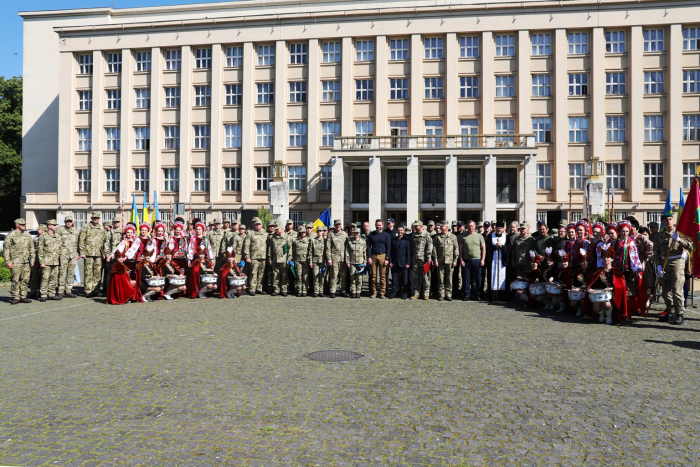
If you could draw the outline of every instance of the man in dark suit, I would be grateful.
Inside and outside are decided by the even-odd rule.
[[[406,299],[411,290],[411,285],[409,280],[411,269],[411,240],[405,236],[405,229],[402,225],[397,228],[397,236],[392,239],[391,246],[391,262],[389,265],[392,272],[393,286],[392,293],[389,298],[395,298],[400,291],[402,299]]]

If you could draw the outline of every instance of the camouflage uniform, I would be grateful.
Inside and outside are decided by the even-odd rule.
[[[326,265],[324,262],[325,254],[325,238],[317,236],[310,239],[309,244],[309,260],[313,265],[313,278],[312,276],[313,291],[314,295],[319,295],[323,296],[324,286],[324,275],[322,271]]]
[[[121,229],[112,229],[109,233],[105,233],[105,236],[103,244],[102,252],[105,258],[109,257],[114,250],[115,250],[122,238],[122,233]],[[106,293],[111,277],[111,273],[115,260],[107,261],[105,260],[103,270],[103,278],[102,287],[103,293]]]
[[[251,259],[247,288],[251,294],[258,293],[262,293],[263,289],[263,276],[265,268],[265,264],[266,250],[268,235],[262,228],[260,231],[249,231],[243,240],[242,255],[243,260]],[[253,223],[259,222],[259,219],[253,219]]]
[[[38,260],[38,244],[40,237],[40,235],[33,239],[35,252],[34,259],[34,264],[31,268],[30,293],[33,297],[38,298],[39,289],[41,281],[42,273],[42,269]],[[39,226],[39,230],[47,231],[47,227],[44,223]]]
[[[16,230],[8,234],[4,243],[4,251],[5,263],[12,263],[11,278],[11,291],[13,300],[21,300],[27,298],[27,294],[31,271],[31,262],[35,257],[35,251],[34,242],[30,234],[26,231],[22,233]],[[24,219],[18,219],[16,223],[26,224]]]
[[[438,294],[441,301],[444,297],[451,301],[452,292],[453,262],[459,262],[459,246],[457,241],[457,237],[453,234],[448,232],[447,234],[440,234],[435,236],[433,240],[435,259],[438,263],[436,269],[438,277]]]
[[[682,256],[684,250],[692,251],[694,247],[693,243],[685,238],[679,237],[671,249],[675,227],[669,233],[665,229],[659,232],[654,243],[653,250],[653,257],[656,264],[662,267],[667,256],[668,260],[665,268],[663,277],[661,278],[662,292],[666,307],[671,314],[676,313],[676,318],[684,316],[684,293],[683,288],[685,280],[685,262]]]
[[[298,239],[298,232],[292,228],[292,230],[286,231],[285,229],[284,236],[290,241],[290,245],[297,237]],[[289,220],[288,220],[286,225],[290,225],[290,223],[293,227],[293,221]]]
[[[346,271],[347,269],[345,259],[345,244],[347,240],[347,233],[342,231],[339,233],[331,232],[327,235],[325,248],[326,262],[332,261],[332,265],[328,266],[329,274],[329,293],[334,296],[338,287],[345,296]]]
[[[309,277],[309,262],[310,240],[307,236],[301,237],[299,236],[292,241],[292,247],[293,253],[292,257],[294,262],[296,274],[296,291],[300,296],[304,296],[308,293]],[[300,225],[299,233],[307,231]]]
[[[416,232],[411,236],[411,253],[412,267],[411,265],[413,279],[414,293],[411,298],[415,299],[419,298],[421,290],[421,278],[423,286],[425,299],[429,298],[430,287],[429,276],[423,269],[426,262],[431,261],[433,246],[430,234],[424,230],[420,233]],[[420,220],[418,225],[422,225]]]
[[[530,256],[529,252],[532,250],[534,251],[536,247],[535,239],[529,234],[525,236],[519,235],[513,237],[511,251],[512,251],[510,265],[515,267],[516,276],[525,277],[530,270]]]
[[[41,288],[40,293],[42,299],[46,299],[50,290],[52,296],[55,296],[58,283],[58,277],[61,251],[62,249],[62,240],[57,233],[48,232],[41,236],[38,247],[39,251],[39,258],[40,264],[44,265],[42,276]],[[55,221],[51,220],[46,223],[55,225]]]
[[[219,230],[211,229],[207,234],[212,249],[212,253],[215,260],[215,270],[218,271],[225,262],[225,257],[226,245],[224,242],[225,232],[221,229],[217,229]],[[218,223],[218,220],[215,219],[213,223]]]
[[[100,288],[100,284],[102,263],[102,254],[105,237],[105,233],[104,228],[101,223],[95,225],[91,222],[84,226],[80,233],[78,249],[81,256],[85,256],[84,261],[84,291],[86,295],[99,292]],[[100,217],[100,212],[93,212],[90,217]]]
[[[75,272],[78,255],[78,242],[80,231],[74,226],[70,228],[64,226],[58,228],[55,234],[61,239],[62,246],[60,254],[60,265],[58,275],[58,294],[71,294],[74,282]],[[72,221],[73,217],[66,217],[64,221]]]
[[[349,266],[350,282],[350,292],[351,296],[359,298],[363,284],[363,276],[358,273],[358,265],[367,263],[367,246],[365,240],[359,237],[355,239],[351,237],[347,241],[345,245],[345,254],[346,262]],[[360,229],[357,227],[353,228],[353,233],[359,233]]]
[[[280,235],[276,233],[267,240],[267,259],[271,262],[273,295],[279,294],[286,295],[288,288],[288,267],[287,263],[291,258],[291,249],[288,240],[284,234]]]

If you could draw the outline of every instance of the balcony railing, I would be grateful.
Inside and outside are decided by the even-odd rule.
[[[334,139],[334,150],[368,150],[415,149],[445,149],[458,148],[462,149],[479,148],[535,147],[535,136],[531,134],[480,134],[476,135],[422,135],[388,136],[373,136],[339,137]]]

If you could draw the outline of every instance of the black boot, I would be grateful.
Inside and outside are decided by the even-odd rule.
[[[676,325],[682,325],[683,323],[683,315],[679,314],[677,314],[676,313],[675,318],[672,323]]]

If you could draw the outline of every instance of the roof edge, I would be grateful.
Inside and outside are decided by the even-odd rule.
[[[113,12],[112,7],[98,7],[96,8],[75,9],[63,10],[50,10],[28,11],[19,11],[18,14],[21,17],[26,19],[33,18],[56,17],[67,16],[88,16],[105,14],[109,14]]]

